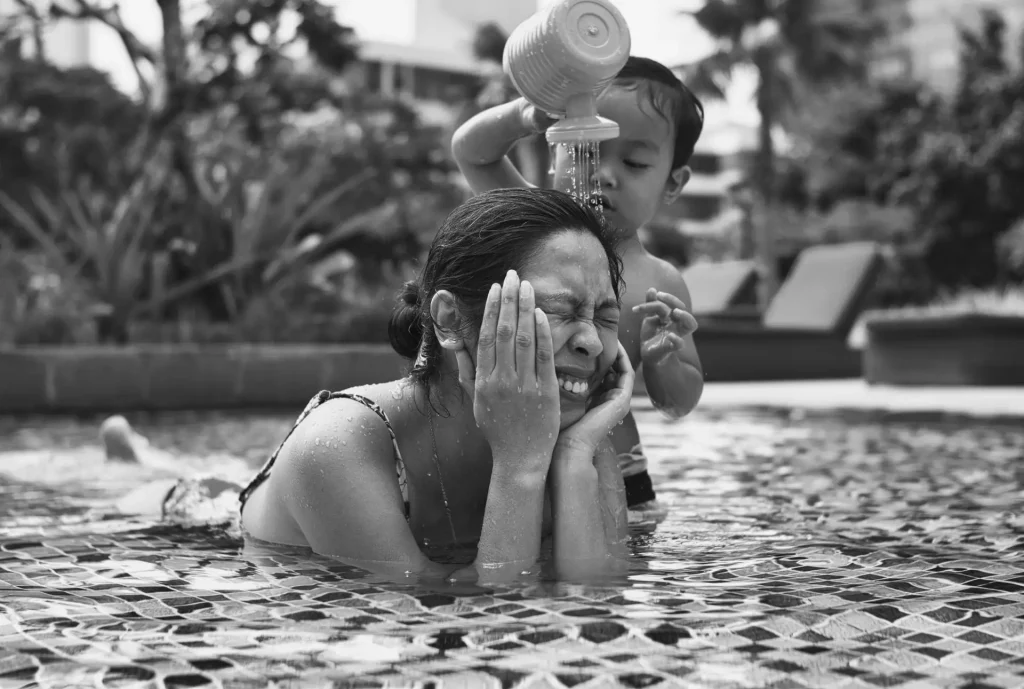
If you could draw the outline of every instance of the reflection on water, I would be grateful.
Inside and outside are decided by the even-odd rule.
[[[8,432],[25,421],[0,423],[0,686],[266,686],[430,686],[698,686],[719,687],[1024,686],[1024,432],[1015,428],[746,414],[696,414],[680,424],[643,412],[638,415],[656,484],[672,512],[656,532],[633,537],[634,566],[620,585],[579,585],[537,580],[486,590],[433,588],[393,583],[306,553],[242,543],[235,535],[209,529],[183,529],[113,514],[113,499],[155,476],[153,469],[105,465],[94,445],[94,424],[43,420],[23,433]],[[210,463],[255,465],[293,419],[286,417],[139,420],[142,432],[185,464],[208,469]]]

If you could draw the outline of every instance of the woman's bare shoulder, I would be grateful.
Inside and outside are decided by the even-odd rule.
[[[395,456],[391,430],[384,419],[392,420],[382,395],[391,396],[386,384],[348,389],[317,406],[299,423],[281,449],[280,464],[282,459],[298,468],[311,462],[319,464],[320,457],[327,455],[334,460],[326,467],[318,465],[318,471],[343,469],[353,463],[368,463],[393,466]]]

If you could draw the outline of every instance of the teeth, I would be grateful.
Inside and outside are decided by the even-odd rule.
[[[559,377],[558,380],[559,385],[566,390],[575,394],[583,394],[587,392],[589,388],[587,383],[578,379],[571,379],[564,377]]]

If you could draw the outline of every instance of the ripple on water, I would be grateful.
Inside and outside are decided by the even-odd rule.
[[[696,413],[682,423],[668,423],[652,413],[637,414],[656,486],[671,512],[656,531],[632,538],[633,565],[627,578],[612,586],[537,581],[487,590],[458,590],[392,582],[295,549],[267,549],[211,527],[179,528],[113,512],[116,496],[162,474],[157,467],[103,466],[90,424],[36,420],[0,444],[0,684],[131,686],[151,681],[174,687],[273,681],[293,687],[351,681],[405,686],[443,678],[446,685],[509,686],[553,676],[565,687],[614,677],[622,686],[840,686],[859,681],[868,686],[1020,685],[1024,657],[1024,463],[1020,462],[1024,435],[1016,428],[744,413]],[[185,417],[151,418],[141,430],[174,461],[208,470],[210,464],[251,470],[288,426],[291,417]]]

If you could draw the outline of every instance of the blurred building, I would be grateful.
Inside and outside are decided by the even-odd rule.
[[[958,26],[978,26],[981,13],[984,8],[991,8],[1001,13],[1008,25],[1007,48],[1011,55],[1016,55],[1024,22],[1024,0],[862,0],[870,11],[874,11],[886,21],[891,37],[878,48],[871,62],[871,73],[878,78],[913,77],[926,82],[941,91],[946,91],[956,85],[959,51]],[[831,0],[835,2],[848,2],[848,0]]]
[[[537,0],[503,0],[499,2],[481,2],[477,0],[324,0],[336,7],[339,21],[353,28],[362,46],[363,70],[359,84],[386,95],[401,95],[439,103],[453,93],[478,84],[479,76],[488,68],[473,58],[472,48],[473,35],[480,24],[493,21],[508,33],[537,10]],[[112,72],[115,82],[127,86],[134,76],[116,36],[111,30],[94,22],[59,21],[44,31],[44,47],[48,61],[66,67],[89,64]],[[159,44],[159,17],[155,3],[134,1],[122,4],[125,22],[143,41]],[[0,19],[17,14],[16,0],[0,0]],[[32,51],[31,41],[26,41],[23,46],[28,53]]]
[[[480,77],[494,67],[482,64],[473,57],[472,44],[477,27],[491,21],[508,33],[537,10],[537,0],[503,0],[499,3],[473,0],[335,0],[341,22],[353,28],[360,40],[362,61],[354,73],[355,84],[372,92],[408,98],[417,102],[424,118],[440,123],[452,116],[452,105],[479,88]]]
[[[94,53],[94,32],[90,26],[81,22],[65,20],[56,22],[49,22],[39,35],[42,40],[42,48],[48,61],[61,67],[68,68],[92,64]],[[24,14],[15,0],[0,0],[0,23],[7,23],[17,17],[24,21],[24,25],[16,28],[22,37],[21,44],[22,53],[27,56],[35,55],[38,49],[33,38],[33,30],[29,22],[23,20]]]
[[[743,179],[751,156],[757,145],[757,125],[736,117],[722,104],[708,103],[704,129],[690,161],[692,177],[675,204],[664,207],[643,232],[644,244],[654,253],[679,265],[690,263],[694,242],[719,244],[733,242],[744,216],[735,202],[734,190]]]

